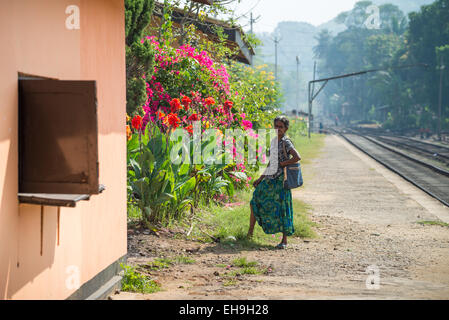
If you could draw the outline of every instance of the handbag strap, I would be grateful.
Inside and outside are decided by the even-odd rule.
[[[287,167],[284,167],[284,181],[288,180],[287,179]],[[284,154],[287,159],[288,159],[287,153],[286,152],[285,143],[282,143],[283,147]]]
[[[287,153],[286,152],[285,143],[282,143],[283,147],[284,154],[287,159],[288,159]]]

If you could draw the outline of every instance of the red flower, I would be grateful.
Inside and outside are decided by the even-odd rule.
[[[192,102],[190,98],[186,96],[183,96],[182,101],[182,103],[186,111],[189,109],[189,106],[191,102]]]
[[[225,107],[229,109],[231,109],[233,107],[233,103],[232,101],[226,100],[224,104]]]
[[[160,120],[164,118],[165,116],[165,114],[163,112],[159,111],[157,111],[156,114],[158,119]]]
[[[181,122],[179,118],[178,118],[176,114],[172,113],[169,113],[164,120],[164,124],[165,124],[171,127],[177,128],[178,127],[180,122]]]
[[[178,110],[182,108],[181,105],[180,100],[176,98],[170,101],[171,111],[172,113],[176,113]]]
[[[143,120],[141,116],[137,115],[132,119],[132,127],[137,130],[140,130],[142,128]]]
[[[129,141],[132,137],[132,132],[128,124],[126,127],[127,140]]]
[[[209,97],[205,99],[205,104],[207,105],[211,105],[215,104],[215,102],[214,98],[210,97]]]
[[[198,114],[193,114],[187,118],[189,119],[187,120],[194,121],[198,121],[199,119],[199,118]]]
[[[190,134],[193,134],[193,126],[191,125],[188,126],[183,129],[187,130]]]

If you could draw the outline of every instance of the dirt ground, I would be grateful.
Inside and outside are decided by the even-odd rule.
[[[295,197],[313,206],[312,220],[318,223],[316,239],[289,239],[288,250],[276,250],[268,246],[251,250],[216,244],[205,244],[177,239],[168,231],[157,235],[129,233],[128,240],[129,264],[145,263],[161,256],[172,257],[178,255],[190,256],[195,260],[194,264],[176,265],[168,269],[151,272],[152,276],[161,283],[163,290],[153,294],[140,294],[123,292],[110,296],[114,300],[141,299],[195,299],[368,299],[449,299],[449,228],[436,225],[421,225],[416,222],[425,220],[449,222],[449,209],[356,149],[338,136],[326,136],[326,143],[321,155],[309,164],[303,166],[305,186],[292,192]],[[229,284],[224,276],[227,270],[218,264],[229,265],[233,259],[243,256],[258,262],[272,271],[263,274],[239,276],[235,283]]]

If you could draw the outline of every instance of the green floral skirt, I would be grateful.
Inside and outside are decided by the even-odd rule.
[[[273,234],[281,232],[289,236],[293,235],[294,231],[293,220],[293,211],[291,190],[285,190],[283,187],[283,174],[278,179],[268,179],[266,178],[260,182],[253,193],[252,199],[250,203],[256,220],[266,234]]]

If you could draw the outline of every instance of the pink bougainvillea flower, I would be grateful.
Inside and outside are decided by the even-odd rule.
[[[240,117],[233,117],[231,111],[233,104],[231,96],[235,92],[237,97],[242,96],[235,90],[231,92],[229,82],[229,75],[225,65],[218,63],[205,51],[201,51],[189,45],[183,45],[176,49],[168,47],[164,44],[156,41],[156,37],[143,37],[142,42],[146,40],[151,43],[155,53],[155,59],[154,74],[146,77],[146,91],[148,99],[142,107],[145,114],[143,121],[143,127],[151,121],[157,121],[161,119],[158,111],[166,114],[173,113],[182,119],[183,127],[190,125],[192,120],[209,120],[210,127],[219,127],[223,129],[237,126],[243,128]],[[185,83],[179,83],[184,80],[177,75],[185,74],[186,70],[184,65],[191,66],[198,71],[193,79]],[[205,85],[207,89],[208,95],[201,95]],[[191,87],[191,89],[180,91],[181,87]],[[191,119],[188,113],[197,113]],[[218,105],[216,99],[226,103]],[[169,124],[166,116],[162,119]],[[167,81],[167,76],[174,81]],[[184,116],[189,117],[187,123]],[[175,121],[176,126],[182,125]],[[171,99],[176,97],[179,99]]]
[[[243,126],[245,130],[251,129],[252,127],[252,122],[247,120],[243,120],[242,123]]]

